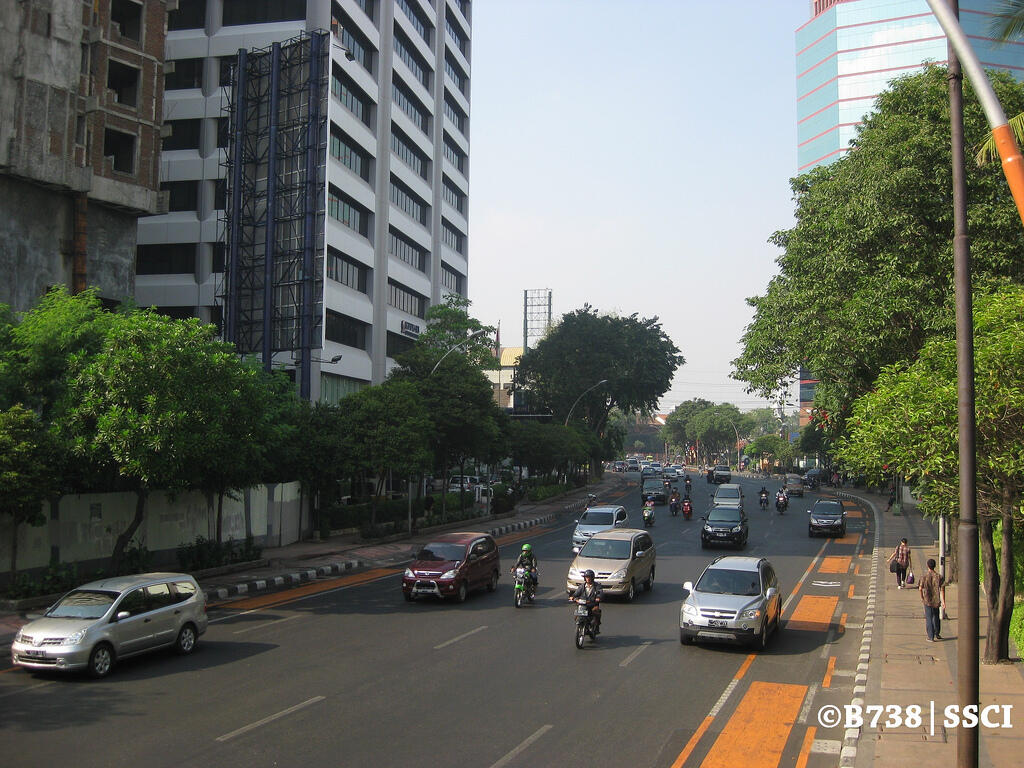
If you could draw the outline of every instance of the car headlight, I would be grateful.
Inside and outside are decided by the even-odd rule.
[[[414,573],[410,568],[406,568],[404,574],[405,578],[415,578],[415,574]]]
[[[742,528],[740,525],[736,525],[738,526],[735,526],[731,529],[733,533],[737,533],[741,532]]]
[[[23,632],[19,630],[16,635],[15,638],[15,642],[20,642],[18,643],[24,642]]]
[[[456,578],[457,574],[457,568],[450,569],[452,570],[447,571],[441,575],[440,579],[452,579]]]
[[[611,576],[612,579],[621,579],[625,578],[627,569],[623,568],[613,573]]]
[[[574,568],[570,568],[568,572],[568,579],[580,579],[580,573],[578,569]]]
[[[707,524],[706,523],[703,527],[704,531],[711,532],[712,530],[711,526]]]
[[[740,618],[746,620],[751,620],[760,618],[761,612],[760,608],[750,608],[742,611]]]
[[[688,603],[684,603],[682,607],[682,611],[683,615],[696,617],[698,614],[696,607]]]
[[[82,642],[87,632],[87,629],[82,629],[68,636],[65,640],[65,644],[70,645],[76,645]]]

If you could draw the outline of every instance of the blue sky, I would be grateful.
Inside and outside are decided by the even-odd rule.
[[[522,345],[524,289],[551,288],[555,318],[588,302],[601,311],[657,316],[686,359],[660,406],[665,411],[692,397],[735,403],[744,410],[763,404],[729,377],[742,332],[753,316],[744,298],[762,293],[777,269],[778,250],[766,241],[773,231],[793,225],[793,205],[788,182],[796,167],[796,129],[794,31],[811,17],[807,0],[477,0],[473,6],[472,110],[470,172],[470,296],[473,314],[487,324],[500,325],[503,346]]]

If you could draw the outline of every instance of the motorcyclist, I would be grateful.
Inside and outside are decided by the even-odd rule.
[[[786,493],[785,488],[780,488],[776,495],[776,504],[777,508],[781,511],[785,510],[788,506],[788,496]]]
[[[769,497],[769,491],[763,484],[759,492],[759,498],[760,504],[762,508],[767,508],[767,505]]]
[[[689,518],[692,513],[692,502],[688,493],[682,500],[682,510],[685,516]]]
[[[649,520],[653,522],[654,516],[654,502],[653,498],[650,498],[645,501],[642,511],[642,516],[645,522]]]
[[[526,568],[532,579],[535,588],[538,584],[538,561],[532,550],[532,546],[528,543],[524,543],[518,558],[511,568],[510,573],[514,573],[516,568],[521,566]]]
[[[685,485],[685,489],[688,496],[692,488],[692,482],[690,476],[687,474],[684,481]]]
[[[584,572],[584,583],[577,587],[570,599],[574,601],[582,599],[586,600],[586,604],[594,620],[594,635],[600,634],[601,612],[600,604],[602,593],[601,587],[595,583],[595,572],[589,569]]]
[[[678,511],[681,498],[678,489],[673,489],[670,498],[670,508],[673,514],[674,514]]]

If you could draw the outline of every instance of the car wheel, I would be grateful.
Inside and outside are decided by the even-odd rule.
[[[626,601],[630,602],[634,600],[636,592],[634,579],[631,579],[625,596]]]
[[[808,534],[809,538],[813,538],[814,533],[813,529],[809,528],[808,530]]]
[[[410,592],[403,592],[403,595],[406,602],[413,602],[416,600],[415,599],[414,595]]]
[[[680,632],[680,643],[683,645],[688,645],[692,644],[693,640],[681,627]]]
[[[702,549],[706,549],[708,545],[706,540],[702,538],[701,541],[701,547]]]
[[[754,644],[757,650],[763,650],[766,648],[768,635],[768,621],[766,616],[759,633],[754,640]]]
[[[463,603],[466,599],[468,592],[467,586],[465,581],[461,581],[456,594],[456,598],[459,603]]]
[[[179,632],[174,646],[175,652],[181,655],[185,655],[189,654],[194,650],[197,640],[197,636],[195,628],[190,622],[183,626]]]
[[[496,590],[499,577],[498,572],[494,571],[491,576],[490,580],[487,585],[487,592],[493,592]]]
[[[101,643],[95,647],[90,655],[88,663],[88,671],[91,677],[96,678],[102,678],[109,674],[114,664],[114,653],[112,648],[109,644]]]

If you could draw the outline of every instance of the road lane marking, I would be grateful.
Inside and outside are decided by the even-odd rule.
[[[690,740],[673,763],[671,768],[682,768],[685,762],[710,725],[714,718],[710,713],[702,722],[693,735]]]
[[[835,588],[841,586],[841,582],[837,581],[825,581],[815,580],[810,584],[813,586],[828,588]]]
[[[0,693],[0,698],[1,698],[26,692],[46,686],[52,685],[54,681],[49,681],[34,685]],[[10,669],[20,669],[20,667],[13,667]],[[9,671],[8,669],[3,671]]]
[[[811,708],[818,689],[818,683],[812,683],[808,688],[808,692],[800,711],[797,721],[800,724],[806,724],[807,718],[809,717]]]
[[[816,555],[807,568],[795,586],[783,605],[781,613],[785,613],[790,603],[802,587],[804,582],[813,570],[824,551],[829,541],[823,542]]]
[[[463,634],[435,646],[434,649],[438,650],[471,636],[488,628],[486,625],[483,625]]]
[[[497,545],[501,547],[517,542],[523,539],[533,537],[539,534],[551,532],[552,528],[548,526],[543,527],[539,526],[507,534],[495,540]]]
[[[255,722],[251,723],[224,735],[217,737],[215,741],[224,742],[262,726],[268,723],[286,716],[306,707],[324,700],[325,696],[317,696]]]
[[[546,733],[554,727],[548,723],[540,728],[516,747],[499,760],[490,766],[490,768],[500,768],[510,763],[516,757]]]
[[[788,630],[826,631],[830,628],[832,617],[838,604],[838,597],[810,595],[805,595],[801,599],[787,621],[786,625]]]
[[[833,676],[836,662],[836,656],[830,656],[827,665],[826,671],[822,683],[822,688],[830,688],[832,676]]]
[[[848,572],[852,560],[852,556],[825,556],[819,568],[819,573],[825,573],[844,574]]]
[[[846,629],[846,625],[848,614],[846,613],[842,613],[839,623],[839,633],[841,634],[845,633]]]
[[[854,593],[855,585],[851,583],[849,586],[848,591],[848,598],[851,599],[854,597]]]
[[[753,681],[701,764],[702,768],[733,768],[741,764],[745,768],[777,768],[789,736],[807,691],[807,686]]]
[[[298,613],[294,615],[274,620],[257,625],[248,627],[235,631],[234,634],[242,634],[253,630],[260,629],[301,617]]]
[[[814,736],[817,728],[813,726],[808,728],[803,741],[795,768],[806,768],[809,757],[814,741]]]
[[[742,679],[757,656],[756,654],[749,654],[737,673],[733,678],[738,681]]]
[[[650,641],[645,641],[627,657],[624,661],[620,662],[620,667],[625,667],[641,653],[645,649],[653,643]]]
[[[756,658],[758,654],[749,654],[733,678],[678,756],[670,768],[681,768],[715,718],[724,706],[728,698],[735,689]]]

